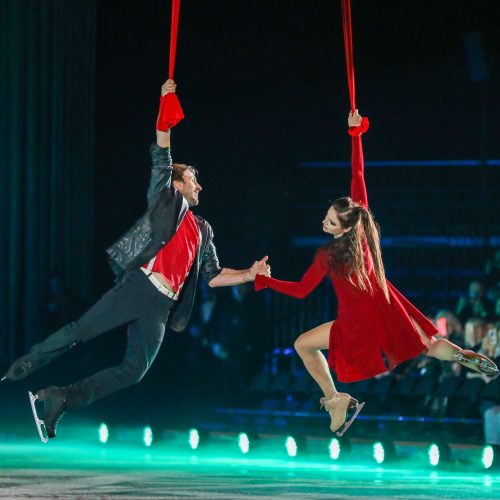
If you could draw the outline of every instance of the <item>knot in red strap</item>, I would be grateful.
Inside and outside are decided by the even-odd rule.
[[[369,128],[369,121],[367,117],[362,117],[362,120],[360,125],[355,127],[349,127],[348,131],[349,135],[353,136],[354,137],[360,136],[366,132]]]
[[[184,117],[183,111],[179,101],[177,95],[173,93],[168,93],[160,98],[160,109],[157,121],[156,128],[161,131],[166,131],[178,124]]]

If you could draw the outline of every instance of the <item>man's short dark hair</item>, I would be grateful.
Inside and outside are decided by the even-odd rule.
[[[198,177],[198,171],[193,167],[189,165],[177,163],[173,163],[172,168],[173,168],[172,177],[172,181],[183,181],[183,177],[185,170],[189,170],[193,173],[196,178]]]

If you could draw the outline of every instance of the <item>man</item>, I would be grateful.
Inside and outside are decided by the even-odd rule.
[[[244,271],[220,268],[213,240],[213,230],[205,220],[191,212],[190,208],[197,205],[201,187],[197,180],[195,168],[182,164],[172,164],[170,149],[170,131],[164,132],[156,130],[157,142],[151,146],[152,166],[151,178],[147,194],[148,208],[144,215],[120,238],[107,250],[112,268],[118,278],[116,286],[108,292],[77,321],[65,326],[40,343],[33,346],[30,352],[13,363],[2,380],[19,380],[29,375],[78,343],[87,341],[107,331],[128,323],[126,355],[119,365],[98,372],[67,387],[49,387],[30,395],[34,416],[42,441],[55,437],[57,423],[65,412],[91,403],[141,380],[151,365],[162,343],[167,319],[172,330],[183,331],[187,325],[193,304],[198,275],[200,271],[211,287],[235,285],[253,280],[258,272],[268,274],[267,256]],[[37,419],[35,400],[44,401],[44,421]],[[176,83],[169,79],[162,87],[162,95],[176,91]],[[41,423],[45,426],[47,437],[42,434]]]

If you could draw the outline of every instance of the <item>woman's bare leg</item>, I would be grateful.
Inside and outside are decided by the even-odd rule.
[[[304,363],[307,370],[320,387],[326,399],[331,399],[337,392],[333,381],[331,375],[327,361],[321,350],[328,349],[329,345],[330,331],[333,321],[321,325],[304,333],[297,338],[295,342],[294,347]]]
[[[411,318],[412,322],[427,348],[426,355],[445,361],[453,361],[455,353],[462,351],[460,347],[445,339],[429,338],[424,332],[420,326],[412,316]]]
[[[498,368],[492,360],[481,354],[469,350],[465,350],[445,339],[428,338],[415,320],[411,318],[414,325],[427,347],[427,355],[440,360],[449,361],[456,361],[469,369],[492,376],[498,374]]]
[[[330,428],[332,432],[336,432],[343,426],[346,421],[349,408],[356,406],[358,402],[345,393],[338,393],[331,376],[327,361],[321,350],[329,348],[330,331],[333,321],[321,325],[305,333],[298,337],[295,343],[295,348],[302,359],[307,370],[323,391],[324,397],[321,402],[327,412],[329,413],[331,420]],[[358,413],[362,406],[361,406],[350,422],[344,429],[343,434]]]

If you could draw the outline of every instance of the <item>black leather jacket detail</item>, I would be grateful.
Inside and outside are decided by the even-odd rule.
[[[151,147],[152,167],[151,176],[147,194],[148,206],[146,212],[112,245],[106,250],[110,260],[110,265],[118,279],[126,272],[139,268],[155,256],[158,252],[175,234],[189,207],[183,196],[171,185],[172,163],[170,148],[162,148],[154,143]],[[195,216],[200,233],[200,239],[195,261],[185,282],[178,300],[170,315],[169,326],[176,331],[183,331],[187,326],[193,305],[199,271],[208,282],[221,272],[213,239],[213,231],[209,223],[199,216]]]

